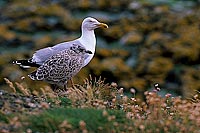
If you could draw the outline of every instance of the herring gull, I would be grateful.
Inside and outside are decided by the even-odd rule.
[[[84,64],[84,59],[86,54],[92,54],[92,52],[79,45],[75,44],[73,44],[73,46],[61,51],[56,54],[52,56],[48,59],[35,71],[28,75],[32,80],[43,80],[48,82],[52,84],[56,84],[62,86],[64,86],[69,79],[78,73],[83,66]]]
[[[102,23],[91,17],[88,17],[83,20],[81,28],[82,34],[79,38],[71,41],[60,43],[51,47],[44,48],[36,51],[30,59],[26,60],[17,60],[12,63],[19,65],[24,68],[37,67],[39,68],[28,76],[33,80],[43,80],[53,84],[62,85],[66,86],[67,80],[69,80],[70,79],[80,71],[82,67],[86,66],[91,60],[93,57],[95,52],[96,42],[94,31],[97,28],[103,27],[104,28],[108,28],[108,26],[104,23]]]

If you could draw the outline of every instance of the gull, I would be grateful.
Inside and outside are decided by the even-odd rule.
[[[48,59],[35,71],[28,75],[32,80],[43,80],[48,82],[52,84],[56,84],[60,86],[64,86],[65,90],[66,88],[65,84],[66,85],[68,80],[70,79],[80,71],[84,64],[85,56],[85,55],[92,54],[92,52],[77,44],[73,44],[72,47],[66,48],[68,49],[63,50],[52,56]]]
[[[38,69],[34,72],[29,75],[29,77],[33,80],[43,80],[48,82],[48,80],[39,78],[40,77],[36,74],[42,71],[41,69],[47,70],[46,69],[46,67],[43,67],[49,65],[47,64],[56,65],[54,64],[49,63],[49,62],[54,59],[51,59],[56,57],[58,58],[62,56],[62,54],[67,54],[69,57],[70,62],[74,62],[74,61],[78,63],[82,58],[83,56],[83,64],[82,62],[80,67],[79,65],[77,71],[72,74],[65,74],[67,73],[63,71],[63,73],[66,77],[65,80],[65,84],[63,80],[61,84],[59,81],[55,82],[49,81],[51,83],[61,85],[66,84],[68,79],[70,79],[80,71],[80,69],[87,65],[92,59],[95,53],[96,41],[94,30],[101,27],[106,28],[108,28],[108,25],[100,22],[94,18],[90,17],[88,17],[84,19],[82,23],[81,28],[82,33],[80,37],[74,40],[57,44],[52,47],[43,48],[39,50],[35,51],[35,52],[31,58],[26,60],[19,60],[13,61],[13,63],[19,65],[19,66],[24,68],[37,67]],[[75,53],[78,58],[72,58],[70,57],[72,53]],[[66,68],[63,70],[70,69],[72,68],[68,66],[65,64]],[[57,62],[58,63],[55,68],[59,67],[59,63]],[[56,80],[59,80],[59,76],[57,74],[58,79]],[[64,65],[61,62],[60,65]],[[78,50],[78,55],[77,53]]]

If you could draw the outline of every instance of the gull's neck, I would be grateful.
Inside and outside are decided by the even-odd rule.
[[[80,38],[79,39],[80,42],[85,46],[86,50],[90,50],[93,54],[95,52],[96,40],[94,30],[90,30],[82,28],[82,34]]]

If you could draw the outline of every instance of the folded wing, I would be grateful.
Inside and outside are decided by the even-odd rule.
[[[72,44],[76,43],[77,45],[77,43],[81,45],[80,42],[79,42],[75,40],[74,41],[66,42],[61,43],[56,45],[52,47],[49,47],[41,49],[37,51],[33,54],[33,56],[30,61],[40,65],[42,65],[47,59],[61,51],[68,48],[72,46]]]

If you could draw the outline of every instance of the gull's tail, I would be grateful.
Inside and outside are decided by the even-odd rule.
[[[36,71],[35,71],[28,75],[29,77],[30,78],[33,80],[37,80]]]
[[[14,63],[12,64],[16,64],[23,68],[37,67],[41,66],[33,62],[30,62],[30,60],[16,60],[12,62]]]

